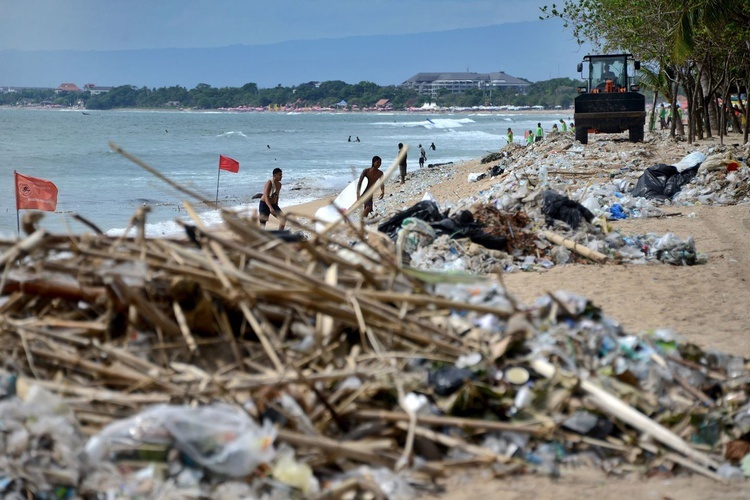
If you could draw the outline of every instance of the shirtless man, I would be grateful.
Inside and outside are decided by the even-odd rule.
[[[259,204],[259,218],[261,227],[264,229],[270,215],[274,215],[279,220],[279,230],[284,230],[285,226],[285,218],[278,204],[281,187],[282,171],[280,168],[275,168],[272,173],[273,175],[272,179],[268,180],[264,186],[262,195]]]
[[[405,151],[403,156],[399,162],[399,167],[401,180],[401,184],[404,184],[407,173],[407,155]],[[399,155],[403,148],[403,144],[399,142],[398,147]]]
[[[381,158],[375,155],[372,159],[372,163],[371,167],[364,169],[361,174],[357,186],[357,200],[361,197],[363,193],[361,189],[363,181],[366,177],[367,181],[367,186],[365,187],[365,191],[383,176],[383,172],[379,168],[381,165]],[[363,213],[362,217],[365,218],[373,211],[373,199],[371,193],[366,199],[363,206]],[[380,187],[381,193],[379,199],[383,200],[384,194],[384,182]]]

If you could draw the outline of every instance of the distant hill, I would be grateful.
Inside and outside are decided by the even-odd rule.
[[[88,83],[111,86],[127,84],[151,87],[180,85],[189,89],[202,82],[215,87],[237,87],[253,81],[262,89],[278,85],[291,86],[310,81],[342,80],[348,83],[371,81],[380,85],[399,84],[419,72],[442,71],[503,71],[515,77],[536,81],[559,77],[576,77],[575,66],[586,52],[575,44],[557,21],[539,21],[408,35],[365,36],[249,46],[241,45],[218,48],[171,49],[152,49],[121,51],[0,51],[0,86],[55,87],[63,82]]]

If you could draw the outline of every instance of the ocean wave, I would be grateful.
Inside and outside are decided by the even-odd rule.
[[[373,125],[384,126],[393,126],[409,128],[421,127],[427,129],[447,129],[460,128],[468,124],[475,123],[475,121],[470,118],[462,118],[458,119],[446,118],[426,118],[425,120],[405,122],[377,122]]]
[[[219,134],[215,137],[226,137],[237,136],[245,138],[248,136],[241,131],[229,131],[221,134]]]

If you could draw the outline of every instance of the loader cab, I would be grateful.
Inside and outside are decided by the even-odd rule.
[[[604,93],[638,91],[639,87],[635,78],[636,72],[640,67],[640,62],[635,60],[631,54],[616,54],[614,55],[600,55],[594,56],[588,55],[584,57],[583,62],[578,64],[578,72],[583,73],[584,68],[588,68],[588,76],[585,80],[586,85],[578,88],[579,93]]]
[[[629,54],[607,54],[605,55],[588,55],[584,57],[583,62],[578,64],[578,71],[583,74],[586,68],[588,75],[578,89],[579,95],[575,98],[574,107],[575,137],[582,144],[588,144],[588,133],[618,133],[628,130],[630,142],[643,141],[645,121],[645,97],[640,93],[636,78],[636,71],[640,69],[640,63]]]

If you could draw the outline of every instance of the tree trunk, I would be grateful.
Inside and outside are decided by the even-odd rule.
[[[692,144],[696,138],[696,120],[699,116],[698,110],[698,100],[697,96],[699,91],[699,87],[698,82],[700,78],[700,69],[693,65],[686,67],[684,81],[684,85],[686,94],[687,106],[683,113],[687,113],[688,123],[688,127],[687,138],[688,144]],[[696,80],[693,71],[697,69],[698,73]]]
[[[738,93],[739,107],[741,111],[741,116],[744,116],[743,139],[743,144],[748,144],[748,138],[750,130],[750,96],[748,96],[748,89],[750,89],[750,80],[746,80],[744,86],[738,83]],[[745,101],[743,102],[741,95],[745,93]],[[745,91],[743,91],[743,87]]]
[[[703,93],[702,86],[699,79],[697,83],[697,87],[695,95],[696,97],[696,101],[694,105],[697,115],[689,118],[694,125],[695,129],[695,137],[702,140],[705,137],[704,132],[704,123],[706,106],[703,97]]]
[[[706,137],[711,138],[714,131],[719,132],[719,121],[718,112],[715,100],[713,98],[713,81],[711,66],[708,70],[701,73],[701,84],[705,106],[705,111]]]
[[[648,127],[649,132],[653,132],[655,129],[656,114],[657,114],[656,104],[658,100],[658,90],[654,90],[654,96],[652,106],[652,110],[649,122],[649,129]]]

